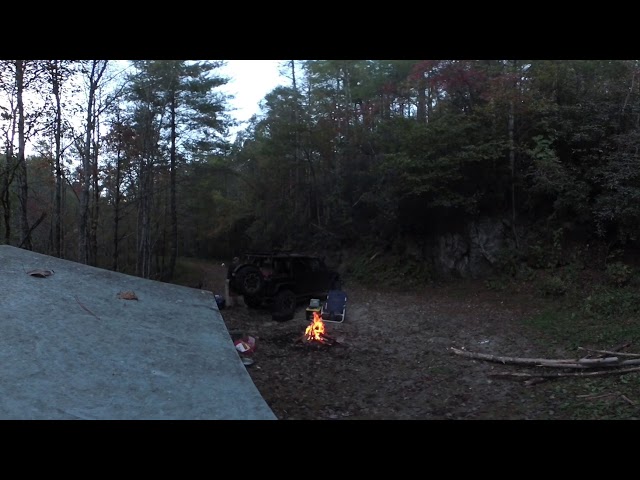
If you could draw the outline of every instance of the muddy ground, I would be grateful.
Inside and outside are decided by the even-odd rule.
[[[476,360],[453,354],[452,347],[469,351],[503,356],[557,358],[575,357],[576,352],[561,351],[540,332],[528,327],[523,320],[541,311],[541,301],[525,292],[517,295],[490,291],[479,281],[450,286],[432,286],[409,292],[374,290],[347,283],[343,286],[348,296],[346,317],[343,323],[325,323],[327,333],[336,343],[328,345],[300,341],[308,324],[305,305],[300,306],[293,321],[273,322],[269,313],[240,306],[225,308],[221,312],[233,339],[252,336],[256,343],[252,364],[246,367],[257,387],[277,417],[282,420],[412,420],[477,419],[521,420],[530,419],[572,419],[575,402],[589,404],[588,390],[575,380],[564,380],[560,382],[573,382],[574,388],[567,392],[555,379],[527,386],[524,378],[493,376],[498,373],[537,373],[539,369]],[[204,288],[223,293],[225,269],[221,267],[208,270]],[[587,398],[578,398],[581,391]]]

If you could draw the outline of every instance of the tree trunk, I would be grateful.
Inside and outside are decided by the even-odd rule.
[[[61,226],[62,218],[62,193],[63,183],[61,163],[61,142],[62,128],[61,111],[62,113],[60,91],[59,76],[57,68],[57,60],[52,65],[52,81],[53,91],[56,103],[54,130],[55,146],[55,188],[53,238],[53,250],[55,256],[62,258],[62,230]]]
[[[150,274],[150,223],[151,195],[152,181],[151,183],[152,162],[149,158],[141,160],[140,185],[139,189],[140,195],[140,201],[138,215],[138,237],[137,274],[145,278],[149,278]]]
[[[90,233],[90,244],[91,248],[90,257],[90,264],[94,266],[98,265],[97,250],[97,232],[99,213],[100,194],[98,168],[98,162],[99,150],[98,139],[100,138],[99,127],[99,120],[96,116],[94,122],[95,130],[95,134],[93,142],[92,159],[93,207],[91,210]],[[94,113],[96,110],[94,104]]]
[[[113,271],[118,271],[119,239],[119,218],[120,213],[119,209],[120,201],[120,192],[121,170],[121,153],[119,145],[116,155],[116,175],[115,182],[114,203],[113,236],[113,248],[112,267]]]
[[[175,92],[171,92],[170,115],[171,142],[170,151],[170,207],[171,229],[171,241],[168,280],[172,279],[174,274],[177,257],[178,227],[176,193],[176,116],[177,102]]]
[[[89,264],[89,241],[88,228],[89,206],[90,177],[91,151],[91,144],[93,128],[93,109],[95,92],[93,79],[95,73],[96,65],[95,60],[92,64],[92,70],[90,78],[89,97],[87,104],[85,141],[82,162],[83,171],[81,199],[80,204],[80,215],[79,234],[80,256],[79,261],[85,264]]]
[[[6,149],[5,170],[3,176],[3,186],[0,201],[3,207],[3,215],[5,226],[4,225],[5,238],[4,243],[10,246],[11,242],[11,202],[10,189],[15,169],[13,165],[13,154],[11,144],[8,144]]]
[[[427,123],[427,105],[426,88],[424,84],[424,80],[421,79],[418,83],[417,94],[417,104],[416,119],[418,123],[423,124]]]
[[[162,125],[153,125],[154,114],[150,105],[146,105],[142,113],[143,131],[143,141],[142,152],[140,160],[139,177],[138,235],[136,267],[137,274],[145,278],[149,278],[151,270],[151,217],[153,197],[155,155]]]
[[[20,223],[21,239],[20,243],[26,250],[32,250],[31,233],[28,221],[28,186],[27,171],[25,153],[26,144],[25,135],[25,123],[23,99],[24,87],[24,74],[26,63],[22,60],[16,60],[16,88],[18,119],[18,175],[20,214]]]
[[[519,242],[516,225],[516,197],[515,193],[516,187],[516,174],[515,151],[514,131],[515,117],[515,99],[517,92],[517,80],[515,80],[513,95],[510,100],[508,122],[509,149],[509,153],[511,176],[511,199],[512,219],[511,217],[512,230],[516,248],[519,249]],[[513,60],[513,70],[516,71],[517,65],[517,61]]]
[[[92,60],[90,70],[88,74],[89,86],[86,116],[86,127],[84,146],[82,154],[83,179],[82,184],[82,192],[80,200],[80,223],[79,227],[80,235],[79,241],[80,247],[80,263],[90,264],[90,252],[89,211],[90,193],[92,166],[92,140],[95,132],[95,111],[96,93],[102,77],[107,67],[108,61],[98,60]]]
[[[291,60],[290,63],[291,67],[292,87],[295,94],[294,117],[295,138],[294,153],[294,165],[295,171],[294,184],[298,187],[301,183],[301,174],[300,141],[299,108],[296,73],[295,68],[295,60]],[[299,195],[297,194],[293,196],[293,210],[295,215],[299,215],[300,204]]]

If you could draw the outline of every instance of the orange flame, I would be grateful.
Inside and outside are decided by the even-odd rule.
[[[318,341],[322,341],[325,333],[325,326],[319,313],[317,312],[313,312],[313,319],[311,324],[306,328],[305,333],[307,340],[311,341],[315,340]]]

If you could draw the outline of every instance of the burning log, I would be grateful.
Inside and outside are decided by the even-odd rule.
[[[306,344],[318,344],[330,346],[336,344],[337,340],[330,336],[326,332],[325,325],[320,314],[317,312],[313,312],[312,322],[307,327],[303,335],[296,341]]]
[[[331,346],[337,343],[337,340],[327,335],[323,335],[318,339],[314,338],[310,339],[306,334],[304,334],[295,341],[301,343],[308,345],[324,345]]]

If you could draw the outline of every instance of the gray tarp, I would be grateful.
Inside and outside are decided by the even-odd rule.
[[[0,244],[0,419],[205,419],[272,420],[276,418],[253,383],[234,346],[212,293],[204,291],[140,278],[80,264]],[[53,275],[37,277],[26,273],[35,269],[53,270]],[[137,300],[119,299],[120,292],[134,292]]]

